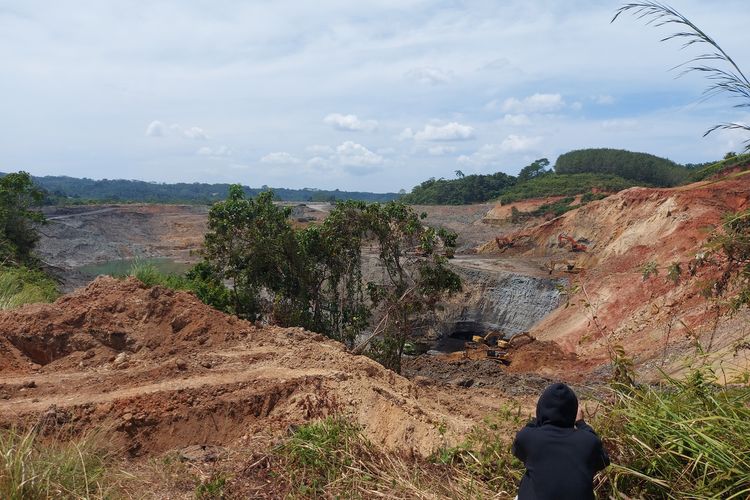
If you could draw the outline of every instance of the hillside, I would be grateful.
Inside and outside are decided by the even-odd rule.
[[[555,310],[531,330],[537,338],[556,342],[569,352],[606,363],[611,345],[622,345],[645,371],[655,376],[657,366],[673,372],[684,368],[684,357],[693,354],[695,339],[711,346],[717,365],[722,362],[728,376],[750,367],[750,360],[746,352],[734,350],[749,317],[747,312],[715,322],[711,305],[700,294],[700,284],[711,277],[711,267],[699,268],[694,278],[688,272],[691,263],[701,251],[712,229],[718,226],[725,214],[748,209],[750,201],[750,183],[744,175],[667,189],[632,188],[566,213],[552,220],[516,233],[525,235],[521,244],[506,251],[500,259],[514,256],[552,261],[570,261],[585,271],[576,275],[562,273],[557,266],[555,273],[569,277],[573,290],[568,307]],[[574,253],[558,244],[559,234],[567,234],[587,245],[587,252]],[[491,254],[500,253],[492,240],[479,250]],[[670,277],[670,266],[679,273]]]

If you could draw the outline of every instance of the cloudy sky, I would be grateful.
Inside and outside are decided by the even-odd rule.
[[[465,173],[516,172],[538,157],[553,159],[567,150],[589,147],[613,147],[653,153],[681,162],[709,161],[741,147],[742,136],[726,133],[700,137],[715,122],[750,120],[749,111],[731,108],[732,101],[720,98],[702,102],[700,97],[706,83],[698,74],[679,78],[668,69],[698,52],[680,51],[678,43],[658,43],[666,33],[627,16],[610,25],[610,19],[621,2],[605,0],[490,0],[484,1],[370,0],[158,0],[150,1],[78,0],[0,0],[0,171],[26,170],[35,175],[62,175],[172,182],[239,182],[252,186],[390,191],[408,189],[429,177],[452,177],[458,168]],[[750,72],[747,27],[750,23],[748,0],[673,0],[671,4],[712,35],[741,66]]]

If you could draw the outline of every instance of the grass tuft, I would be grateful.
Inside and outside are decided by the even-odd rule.
[[[53,302],[59,295],[56,283],[42,272],[23,267],[0,267],[0,310],[14,309],[28,303]]]
[[[47,443],[41,443],[33,430],[23,431],[12,428],[0,431],[0,497],[7,500],[50,499],[109,498],[113,492],[114,485],[107,469],[112,457],[101,445],[94,433],[74,441]]]

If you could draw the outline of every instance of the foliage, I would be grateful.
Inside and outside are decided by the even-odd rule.
[[[411,192],[401,197],[400,201],[409,204],[432,204],[457,205],[484,202],[496,198],[507,188],[514,185],[516,181],[515,177],[500,172],[487,175],[468,175],[449,180],[432,178],[413,188]]]
[[[294,234],[288,220],[290,209],[273,204],[273,193],[263,192],[255,199],[247,198],[240,185],[232,185],[227,199],[212,206],[208,218],[208,231],[205,236],[203,254],[209,269],[214,270],[218,279],[229,280],[232,312],[244,318],[255,319],[262,313],[259,301],[261,290],[266,289],[273,295],[295,285],[294,265],[297,260]]]
[[[380,205],[352,201],[338,203],[323,223],[294,231],[287,218],[290,210],[273,205],[271,193],[263,193],[255,199],[247,199],[239,186],[232,186],[228,200],[213,205],[209,214],[209,231],[205,237],[202,282],[220,283],[230,281],[230,312],[253,320],[265,316],[284,326],[300,326],[352,345],[355,337],[366,328],[374,314],[379,315],[375,334],[379,339],[368,351],[386,366],[398,371],[405,342],[443,294],[459,290],[459,277],[447,268],[447,257],[455,246],[456,233],[424,227],[416,213],[400,201]],[[367,243],[375,244],[378,252],[378,264],[383,272],[383,280],[365,283],[362,274],[362,247]]]
[[[107,472],[113,457],[102,448],[96,435],[89,435],[74,441],[54,443],[42,443],[34,431],[21,431],[15,428],[0,430],[0,497],[7,500],[48,499],[110,498],[114,492],[115,487],[112,475]]]
[[[606,192],[616,192],[636,185],[635,183],[614,175],[604,174],[583,173],[566,175],[550,174],[534,178],[527,182],[520,183],[504,191],[500,198],[501,204],[509,204],[520,200],[553,196],[573,196],[590,192],[594,190]]]
[[[525,423],[522,418],[520,407],[507,407],[501,407],[497,413],[484,419],[483,423],[472,429],[462,444],[454,447],[445,447],[440,449],[433,455],[433,459],[439,463],[446,464],[467,472],[478,481],[488,485],[491,489],[499,493],[506,493],[511,495],[516,490],[524,471],[523,464],[512,455],[511,449],[512,437]]]
[[[195,498],[198,500],[203,500],[224,499],[224,491],[227,484],[227,477],[222,474],[214,474],[209,478],[199,483],[195,490]]]
[[[633,182],[661,187],[667,187],[679,184],[687,178],[688,170],[669,160],[645,153],[638,153],[616,149],[600,148],[598,149],[586,149],[567,152],[558,157],[555,167],[556,174],[569,174],[590,173],[614,175]]]
[[[0,310],[11,309],[28,303],[51,302],[58,297],[57,283],[40,271],[23,267],[14,267],[0,266]]]
[[[746,424],[750,418],[750,389],[718,386],[713,373],[705,369],[696,369],[683,381],[667,378],[661,387],[623,385],[615,384],[613,388],[614,403],[608,404],[609,411],[593,423],[601,432],[614,463],[605,471],[606,481],[600,494],[609,493],[618,498],[622,495],[632,498],[747,498],[750,493],[750,456],[746,452],[750,447],[750,427]]]
[[[643,281],[648,280],[652,275],[656,276],[659,272],[658,264],[654,261],[648,261],[642,265],[641,270],[642,277]]]
[[[622,13],[630,12],[640,19],[645,19],[647,23],[657,27],[674,26],[679,30],[661,40],[665,41],[676,39],[683,42],[682,48],[698,45],[708,45],[708,51],[693,58],[677,67],[683,69],[680,75],[693,72],[703,74],[711,83],[704,92],[705,99],[723,94],[739,99],[740,103],[734,104],[736,108],[750,107],[750,82],[732,58],[709,36],[683,15],[668,5],[654,1],[626,3],[617,10],[612,20],[613,23]],[[731,130],[735,129],[750,132],[750,125],[735,122],[716,125],[705,131],[704,136],[716,130]],[[746,151],[750,151],[750,138],[746,142]]]
[[[48,205],[63,204],[120,203],[169,203],[210,204],[226,198],[229,192],[230,184],[184,183],[173,184],[148,182],[135,180],[109,179],[96,180],[85,178],[76,178],[64,176],[45,176],[33,177],[33,181],[45,192],[44,203]],[[277,199],[285,201],[314,202],[322,202],[342,200],[358,200],[372,202],[385,202],[398,198],[396,193],[376,193],[333,190],[275,188],[274,193]],[[259,188],[242,187],[247,196],[255,196],[270,189],[266,186]]]
[[[362,433],[360,427],[341,417],[330,417],[324,420],[300,426],[276,449],[270,459],[279,480],[293,488],[289,493],[290,497],[320,498],[490,498],[496,493],[461,468],[443,464],[436,464],[417,459],[408,459],[396,454],[386,454],[373,445]]]
[[[549,160],[546,158],[542,158],[533,162],[529,165],[523,168],[519,173],[517,177],[518,182],[525,182],[534,178],[551,173],[551,171],[546,170],[546,167],[549,166]]]
[[[0,177],[0,264],[27,264],[33,262],[32,251],[38,239],[37,231],[33,225],[45,222],[42,213],[31,209],[40,205],[44,195],[33,183],[30,175],[25,172],[17,172]]]
[[[696,182],[720,175],[726,172],[734,170],[740,170],[742,171],[750,169],[750,153],[730,157],[718,162],[712,163],[705,167],[697,170],[690,175],[690,180]]]
[[[710,284],[710,288],[715,298],[727,298],[727,304],[732,312],[744,306],[750,305],[750,209],[740,213],[727,215],[724,219],[722,224],[711,236],[706,246],[706,250],[700,259],[702,264],[714,263],[718,265],[721,271],[720,277]]]

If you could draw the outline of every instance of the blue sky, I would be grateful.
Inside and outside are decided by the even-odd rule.
[[[706,128],[723,121],[750,121],[750,114],[722,98],[701,102],[705,81],[698,74],[679,78],[668,69],[698,53],[658,41],[666,33],[627,16],[610,25],[610,19],[621,2],[572,0],[440,1],[406,0],[230,1],[222,0],[104,1],[0,0],[0,171],[27,170],[33,174],[139,179],[163,182],[239,182],[253,186],[389,191],[406,190],[430,177],[452,177],[458,168],[465,173],[516,172],[538,157],[553,160],[562,152],[585,147],[613,147],[653,153],[681,162],[709,161],[741,147],[744,137],[737,132],[701,137]],[[715,38],[740,66],[750,71],[747,31],[750,15],[746,0],[701,1],[675,0],[671,3]]]

